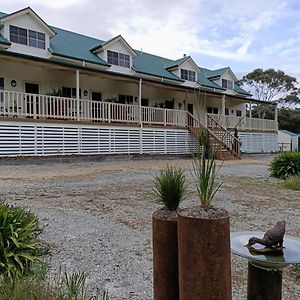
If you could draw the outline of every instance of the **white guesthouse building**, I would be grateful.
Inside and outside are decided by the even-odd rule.
[[[211,144],[219,158],[239,157],[240,151],[250,153],[277,151],[277,120],[251,118],[251,105],[259,102],[236,84],[237,78],[229,67],[216,70],[209,70],[198,66],[190,56],[184,56],[176,61],[135,50],[120,36],[104,41],[50,26],[30,8],[26,8],[10,14],[0,13],[0,156],[87,154],[172,154],[183,154],[189,152],[199,127],[207,131],[210,136]],[[242,146],[232,134],[236,128]]]

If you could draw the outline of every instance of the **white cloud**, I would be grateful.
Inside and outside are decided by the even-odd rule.
[[[175,59],[181,57],[185,53],[193,56],[199,64],[209,57],[212,65],[235,65],[243,69],[276,65],[275,68],[280,68],[281,64],[288,68],[299,69],[299,56],[294,50],[299,51],[299,42],[297,38],[296,28],[300,28],[300,22],[298,18],[299,10],[295,9],[296,0],[283,1],[279,0],[254,0],[250,1],[230,0],[225,1],[221,0],[210,1],[202,0],[195,1],[191,0],[117,0],[103,1],[81,0],[14,0],[1,0],[1,10],[8,12],[30,6],[49,24],[103,39],[107,39],[120,34],[130,43],[133,48]],[[294,28],[286,28],[285,24],[291,20],[295,20]],[[281,33],[281,39],[276,35],[278,29]],[[291,52],[298,60],[291,58]]]

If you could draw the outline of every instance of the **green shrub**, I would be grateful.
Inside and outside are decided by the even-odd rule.
[[[48,269],[45,264],[36,264],[34,269],[31,275],[25,275],[21,277],[15,277],[11,279],[7,277],[0,280],[0,300],[78,300],[109,300],[108,292],[105,290],[100,299],[99,295],[93,296],[86,295],[86,273],[82,272],[72,272],[74,273],[61,272],[54,278],[50,278],[47,275]]]
[[[277,155],[272,161],[270,167],[270,172],[271,176],[276,177],[282,179],[286,179],[287,177],[300,175],[300,153],[294,152],[285,152]]]
[[[188,189],[184,172],[181,168],[171,167],[173,166],[168,166],[165,170],[161,171],[159,175],[155,177],[155,182],[153,191],[159,201],[163,203],[166,208],[171,211],[175,211],[178,207],[180,203],[187,194]]]
[[[38,220],[34,214],[26,211],[23,208],[10,206],[5,204],[0,204],[0,278],[5,277],[12,278],[16,276],[19,276],[30,273],[31,270],[35,262],[40,261],[41,257],[41,244],[37,237],[41,231],[38,225]]]
[[[288,177],[285,181],[283,185],[285,187],[289,189],[294,190],[300,191],[300,176],[291,176],[293,177]]]

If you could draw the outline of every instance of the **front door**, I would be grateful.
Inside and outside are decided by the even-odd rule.
[[[27,117],[31,117],[35,114],[39,114],[39,98],[36,96],[34,96],[39,94],[39,84],[31,83],[25,83],[25,93],[29,94],[30,95],[26,95],[26,115]],[[34,103],[36,103],[36,107],[35,105],[36,110],[34,110]]]
[[[192,116],[193,114],[193,105],[192,103],[188,103],[188,108],[187,106],[188,111]],[[193,120],[189,115],[188,120],[188,126],[192,126],[193,124]]]

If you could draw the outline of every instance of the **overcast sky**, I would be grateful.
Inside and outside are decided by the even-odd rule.
[[[122,0],[5,0],[1,0],[0,11],[9,13],[29,6],[48,24],[105,40],[121,34],[130,45],[135,49],[174,59],[182,58],[183,54],[191,55],[198,65],[212,69],[230,66],[237,75],[247,72],[259,67],[281,69],[290,75],[294,75],[300,78],[300,0],[213,0]]]

